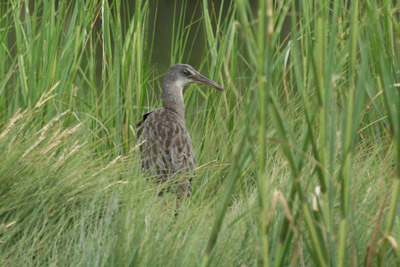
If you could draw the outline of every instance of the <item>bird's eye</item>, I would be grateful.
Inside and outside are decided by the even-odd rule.
[[[191,73],[186,69],[184,69],[182,72],[183,75],[187,76]]]

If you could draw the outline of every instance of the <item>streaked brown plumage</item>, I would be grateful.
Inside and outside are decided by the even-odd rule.
[[[183,94],[183,90],[186,85],[190,83],[199,83],[211,86],[219,90],[224,90],[221,86],[203,76],[192,67],[186,64],[176,64],[169,69],[164,79],[161,96],[163,107],[145,114],[140,122],[136,125],[139,140],[142,144],[141,149],[142,170],[147,174],[155,176],[157,181],[163,183],[173,179],[176,182],[172,187],[179,198],[191,196],[191,187],[190,182],[194,175],[194,170],[196,166],[196,162],[192,142],[186,127]]]

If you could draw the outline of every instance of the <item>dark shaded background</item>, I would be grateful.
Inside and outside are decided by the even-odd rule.
[[[185,25],[186,26],[192,23],[192,28],[189,33],[189,48],[193,44],[193,50],[188,58],[189,51],[184,51],[184,57],[187,61],[181,63],[187,63],[197,67],[200,63],[202,58],[205,46],[202,9],[203,1],[199,0],[192,1],[168,0],[154,0],[149,2],[150,11],[149,24],[149,30],[148,34],[149,40],[153,37],[152,31],[154,26],[154,43],[152,58],[152,66],[162,73],[166,71],[171,64],[171,51],[174,20],[179,21],[181,10],[185,3],[186,8]],[[213,25],[216,25],[216,17],[222,9],[222,14],[227,14],[231,0],[214,0],[208,2],[209,11]],[[122,7],[129,10],[127,14],[121,14],[124,16],[130,16],[134,13],[136,1],[130,0],[122,3]],[[256,12],[257,0],[249,0],[253,11]],[[123,22],[129,22],[131,18],[124,18]],[[174,10],[176,10],[176,16],[174,19]]]

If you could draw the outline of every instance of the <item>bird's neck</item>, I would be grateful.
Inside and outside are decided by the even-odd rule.
[[[184,101],[182,92],[183,90],[182,86],[181,86],[177,84],[169,83],[171,84],[163,84],[163,88],[161,97],[162,99],[163,106],[164,108],[172,111],[178,115],[178,117],[184,121],[185,119]]]

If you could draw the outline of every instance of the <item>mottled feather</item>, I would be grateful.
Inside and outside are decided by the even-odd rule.
[[[137,125],[137,132],[139,141],[141,144],[142,171],[150,176],[154,176],[158,182],[163,183],[173,181],[171,188],[173,189],[179,198],[191,195],[192,190],[190,182],[194,176],[194,172],[196,165],[195,157],[191,139],[185,125],[185,116],[183,95],[182,91],[185,86],[190,83],[202,83],[213,87],[219,90],[224,90],[221,86],[205,77],[199,73],[192,67],[186,64],[177,64],[169,68],[163,82],[161,98],[162,98],[163,108],[155,110],[145,114],[142,119]]]
[[[192,143],[184,121],[180,119],[176,113],[167,109],[162,108],[151,112],[144,115],[142,121],[136,125],[141,145],[142,171],[156,178],[158,182],[165,183],[171,177],[177,180],[177,185],[174,189],[179,197],[190,196],[191,192],[191,187],[190,182],[194,176],[194,172],[196,164]]]

